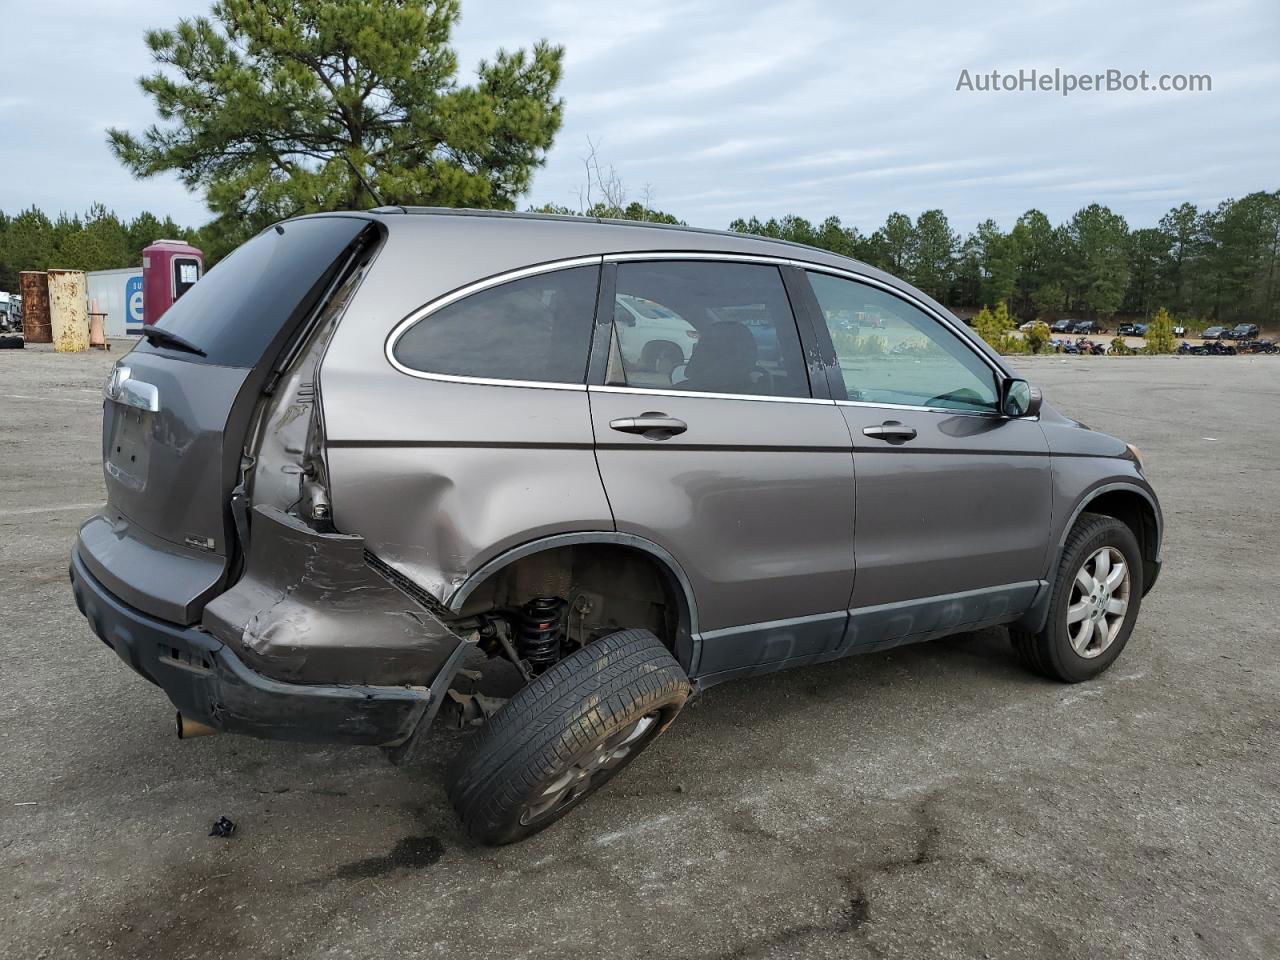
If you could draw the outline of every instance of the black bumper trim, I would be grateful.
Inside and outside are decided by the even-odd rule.
[[[427,714],[429,705],[444,692],[415,687],[307,685],[274,680],[251,669],[224,644],[199,627],[180,626],[150,616],[122,602],[93,577],[76,551],[71,558],[70,577],[77,606],[97,635],[137,673],[161,687],[178,710],[186,716],[223,731],[277,740],[391,746],[404,742]]]

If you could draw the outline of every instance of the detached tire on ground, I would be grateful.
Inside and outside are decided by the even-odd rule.
[[[1108,668],[1126,645],[1139,612],[1143,590],[1143,572],[1140,548],[1130,528],[1122,522],[1106,515],[1083,513],[1068,536],[1054,583],[1047,621],[1040,633],[1011,629],[1010,634],[1015,652],[1030,669],[1051,679],[1074,683],[1092,679]]]
[[[462,750],[450,776],[449,796],[470,836],[483,844],[498,845],[520,840],[550,825],[605,784],[671,724],[692,691],[686,674],[660,641],[647,630],[625,630],[595,641],[560,662],[527,685],[493,715]]]

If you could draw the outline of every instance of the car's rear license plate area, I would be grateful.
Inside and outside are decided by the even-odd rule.
[[[116,405],[106,462],[106,470],[115,479],[130,489],[140,491],[145,488],[148,473],[150,445],[148,441],[151,433],[153,414],[130,407]]]

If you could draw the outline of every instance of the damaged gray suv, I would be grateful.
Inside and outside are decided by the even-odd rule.
[[[76,602],[99,637],[176,705],[181,736],[221,731],[278,739],[378,745],[397,763],[410,760],[442,709],[453,723],[474,727],[451,772],[450,795],[471,836],[487,844],[513,841],[547,826],[605,783],[667,728],[693,693],[722,681],[1005,623],[1017,652],[1038,673],[1069,683],[1095,677],[1118,657],[1160,569],[1162,515],[1136,449],[1060,415],[937,302],[882,271],[816,249],[741,235],[596,220],[402,208],[296,218],[264,231],[210,271],[113,370],[105,389],[103,451],[108,505],[81,527],[70,566]]]

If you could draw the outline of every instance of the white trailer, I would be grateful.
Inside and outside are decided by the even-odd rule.
[[[142,267],[136,267],[87,272],[86,277],[87,297],[90,307],[96,301],[98,312],[105,313],[105,332],[107,337],[118,338],[134,335],[132,328],[140,327],[143,321],[142,308]]]

